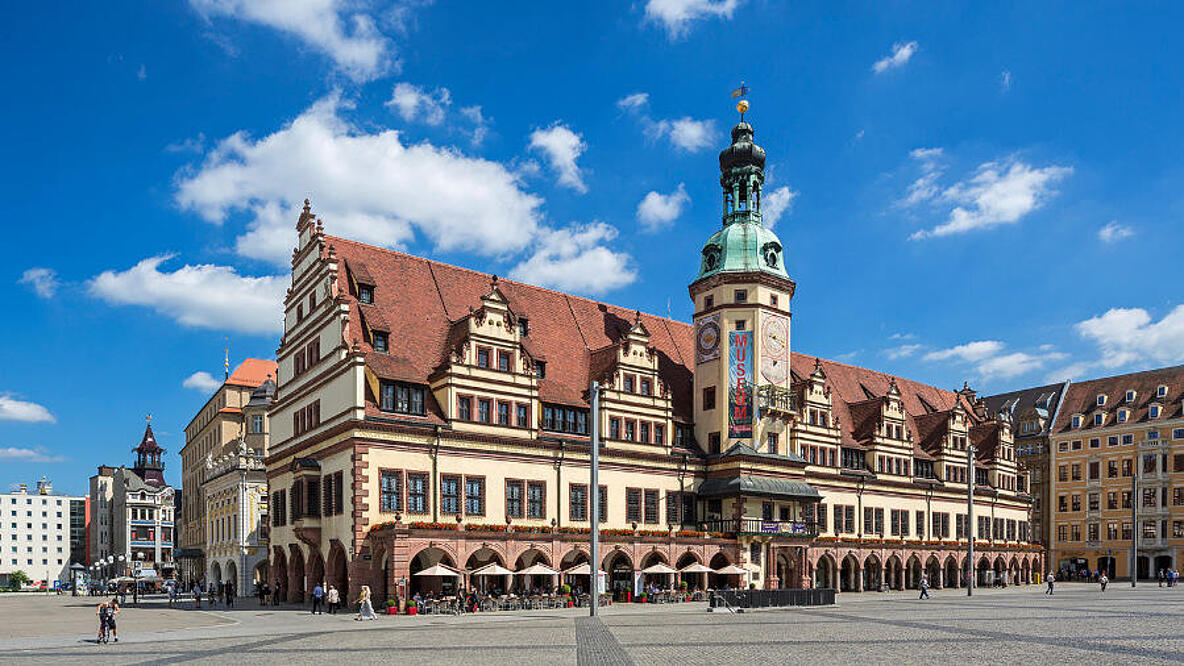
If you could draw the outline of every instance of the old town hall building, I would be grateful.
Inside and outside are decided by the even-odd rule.
[[[1017,466],[1011,426],[967,389],[955,392],[791,351],[791,307],[794,290],[780,239],[760,221],[765,152],[753,142],[753,127],[741,120],[719,159],[723,202],[722,225],[704,244],[689,292],[695,307],[691,325],[331,236],[306,204],[297,224],[298,245],[293,254],[267,465],[271,529],[270,576],[287,599],[299,600],[320,580],[348,590],[352,599],[365,583],[381,601],[442,584],[439,578],[413,576],[436,563],[463,573],[494,561],[514,571],[538,563],[561,571],[587,561],[591,493],[601,500],[602,566],[616,594],[636,584],[635,572],[661,562],[678,569],[698,564],[735,573],[686,575],[693,586],[832,587],[845,591],[915,587],[924,573],[933,586],[962,586],[972,566],[979,581],[1029,582],[1044,567],[1042,549],[1030,543],[1027,474]],[[589,428],[595,418],[603,435],[599,488],[589,488]],[[976,451],[975,521],[966,522],[968,450]],[[603,386],[600,414],[590,414],[589,384]],[[977,537],[976,563],[965,562],[967,534]]]

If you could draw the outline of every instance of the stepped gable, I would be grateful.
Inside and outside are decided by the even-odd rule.
[[[790,359],[795,382],[808,376],[813,370],[816,359],[820,361],[827,378],[826,383],[832,391],[833,416],[839,420],[843,445],[861,449],[860,438],[863,422],[879,413],[879,399],[888,394],[891,383],[895,379],[906,414],[906,426],[914,436],[914,454],[925,459],[931,458],[921,447],[921,431],[916,418],[929,413],[950,411],[960,399],[958,394],[914,381],[859,367],[794,352]]]
[[[1071,383],[1064,395],[1057,420],[1050,432],[1059,433],[1073,431],[1070,417],[1074,414],[1090,414],[1097,408],[1096,399],[1099,394],[1107,394],[1107,401],[1103,409],[1112,414],[1120,407],[1128,407],[1133,411],[1127,423],[1149,422],[1149,406],[1154,403],[1162,406],[1161,415],[1158,420],[1178,418],[1184,414],[1184,365]],[[1085,418],[1079,431],[1087,431],[1095,428],[1090,418]],[[1167,395],[1162,398],[1156,397],[1156,391],[1161,384],[1168,386]],[[1136,390],[1136,398],[1133,403],[1128,403],[1125,398],[1127,390]],[[1115,421],[1111,417],[1103,427],[1112,427]]]
[[[372,353],[359,325],[350,326],[351,342],[366,351],[367,363],[380,377],[424,384],[450,352],[456,340],[453,328],[489,291],[491,275],[327,235],[326,246],[332,244],[345,269],[338,272],[341,291],[350,305],[352,322],[360,322],[361,309],[348,283],[364,275],[363,282],[375,286],[375,304],[391,334],[392,354]],[[545,402],[585,406],[592,351],[615,344],[637,315],[635,311],[547,289],[499,278],[498,287],[508,300],[511,312],[529,318],[529,334],[523,343],[528,353],[547,362],[547,377],[540,382],[540,397]],[[651,334],[651,344],[659,356],[659,377],[670,389],[676,419],[688,422],[692,419],[692,374],[687,365],[693,358],[692,326],[642,313],[641,320]]]
[[[332,244],[346,269],[338,272],[341,290],[350,306],[352,322],[378,311],[393,340],[391,353],[373,353],[357,325],[351,326],[351,341],[364,349],[368,366],[382,378],[424,384],[459,341],[456,323],[463,320],[489,290],[492,275],[327,235],[326,245]],[[540,382],[540,398],[546,402],[586,406],[587,381],[607,368],[606,349],[618,344],[638,315],[636,311],[499,277],[498,287],[508,300],[511,312],[529,318],[529,333],[523,342],[528,354],[547,363],[547,377]],[[843,445],[860,448],[857,422],[869,405],[888,393],[891,382],[896,379],[918,457],[929,458],[921,446],[922,431],[914,417],[950,409],[961,399],[973,421],[973,407],[956,393],[875,371],[819,358],[834,398],[834,416],[840,420]],[[651,343],[659,357],[659,377],[670,390],[676,420],[690,422],[692,418],[693,364],[693,327],[686,323],[642,313],[641,321],[651,334]],[[375,287],[375,306],[359,306],[348,282],[359,278]],[[810,375],[817,357],[794,352],[791,359],[795,383]],[[441,409],[429,399],[429,418],[440,419]]]

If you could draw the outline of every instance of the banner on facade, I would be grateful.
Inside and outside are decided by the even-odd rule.
[[[753,404],[752,386],[754,365],[753,360],[753,331],[732,331],[729,335],[729,438],[752,438]]]

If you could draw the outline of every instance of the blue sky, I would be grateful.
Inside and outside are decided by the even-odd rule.
[[[221,375],[222,356],[273,358],[296,209],[307,195],[331,232],[688,320],[686,285],[696,271],[700,245],[720,223],[716,157],[735,118],[728,92],[744,79],[752,89],[750,118],[769,157],[766,201],[780,209],[775,222],[796,282],[793,348],[953,388],[965,381],[986,392],[1184,362],[1184,313],[1176,269],[1182,248],[1181,130],[1184,50],[1177,34],[1184,10],[1166,5],[1054,3],[802,3],[777,0],[653,0],[632,2],[536,3],[194,0],[75,5],[68,11],[38,2],[3,9],[5,103],[0,109],[7,260],[0,274],[5,344],[0,351],[0,487],[50,474],[59,489],[81,492],[96,465],[128,463],[148,412],[169,455],[167,477],[177,483],[184,427]]]

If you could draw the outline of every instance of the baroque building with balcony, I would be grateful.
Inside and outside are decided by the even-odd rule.
[[[367,583],[380,601],[453,586],[457,580],[414,576],[437,563],[463,573],[494,562],[514,570],[540,563],[561,571],[587,561],[590,521],[599,520],[609,589],[620,594],[638,583],[638,572],[660,562],[679,569],[695,564],[744,574],[708,574],[692,584],[856,590],[916,587],[924,574],[934,586],[964,585],[969,571],[1026,583],[1043,567],[1043,552],[1030,542],[1026,473],[1017,467],[1011,425],[968,390],[950,391],[790,350],[793,289],[782,241],[761,223],[765,157],[748,122],[739,122],[719,160],[723,224],[704,244],[689,294],[694,303],[693,323],[688,324],[332,236],[307,202],[299,217],[271,423],[272,443],[267,460],[272,582],[287,599],[299,600],[321,580],[355,594]],[[594,418],[601,434],[599,488],[589,488],[589,433]],[[965,521],[970,450],[976,451],[975,521]],[[599,414],[590,413],[590,382],[602,386]],[[966,538],[978,538],[978,562],[965,562]],[[594,492],[603,510],[595,517],[589,507]]]

